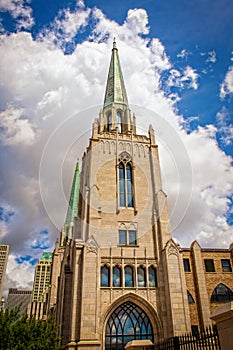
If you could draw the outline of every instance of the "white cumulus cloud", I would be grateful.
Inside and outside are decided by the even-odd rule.
[[[192,52],[190,52],[186,49],[182,49],[181,52],[180,51],[177,55],[177,57],[183,59],[187,59],[188,57],[191,53]]]
[[[32,289],[35,267],[30,264],[30,263],[26,261],[21,263],[22,264],[18,264],[16,260],[17,259],[17,255],[13,254],[10,253],[8,259],[6,274],[6,278],[5,279],[3,294],[6,298],[8,294],[8,289],[13,287],[16,288]]]
[[[208,125],[205,127],[201,127],[189,134],[183,133],[182,136],[183,141],[190,158],[192,169],[192,192],[190,204],[187,212],[180,226],[175,232],[179,237],[188,247],[191,237],[195,237],[203,246],[211,246],[228,247],[232,239],[232,228],[227,222],[227,217],[230,207],[230,202],[228,198],[232,196],[233,192],[233,175],[232,158],[224,154],[217,144],[216,137],[217,128],[212,125]],[[202,232],[206,232],[203,237]],[[224,186],[222,185],[224,178]]]
[[[4,144],[13,145],[20,145],[18,144],[29,145],[34,142],[36,134],[33,126],[27,118],[23,118],[24,109],[16,109],[12,107],[0,113],[0,125],[1,129],[0,134],[0,139]]]
[[[8,11],[16,21],[16,26],[18,30],[25,29],[29,29],[33,26],[34,22],[34,19],[32,14],[32,10],[28,3],[30,3],[26,0],[1,0],[0,3],[0,11]]]
[[[160,70],[166,70],[170,68],[171,66],[169,59],[166,53],[165,47],[162,44],[159,39],[155,38],[154,38],[151,43],[150,45],[151,53],[151,62],[154,67]]]
[[[178,87],[182,89],[186,88],[190,89],[191,88],[195,90],[198,89],[198,80],[199,76],[195,69],[189,66],[188,66],[184,68],[182,72],[176,69],[172,68],[169,72],[169,77],[167,81],[167,85],[171,87],[173,86]]]
[[[130,31],[136,35],[139,34],[148,34],[149,32],[148,21],[148,17],[147,13],[144,9],[140,9],[136,8],[134,9],[130,9],[127,14],[127,19],[126,17],[125,25]]]
[[[229,67],[228,71],[225,77],[223,82],[220,87],[220,97],[223,99],[228,95],[233,93],[233,66],[232,66],[230,67]]]
[[[83,6],[79,6],[72,12],[68,9],[61,10],[55,19],[48,28],[44,28],[43,32],[41,32],[39,36],[40,40],[46,40],[48,44],[57,46],[66,49],[66,43],[70,43],[74,45],[73,40],[74,38],[80,30],[82,28],[86,26],[88,22],[88,20],[90,13],[90,9],[83,9]]]
[[[198,78],[199,76],[195,69],[189,66],[188,65],[185,69],[181,78],[181,82],[188,86],[190,88],[192,88],[196,90],[198,87]]]
[[[214,51],[209,51],[208,54],[208,56],[206,60],[207,63],[216,63],[217,59],[217,56],[215,51],[213,50]]]
[[[233,142],[233,123],[230,123],[230,116],[228,111],[224,106],[218,114],[217,112],[216,119],[218,127],[218,132],[220,133],[221,141],[223,144],[227,145],[231,145]]]

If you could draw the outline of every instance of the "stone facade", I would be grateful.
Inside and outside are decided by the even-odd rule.
[[[218,302],[211,300],[212,295],[218,285],[221,284],[233,291],[233,275],[232,271],[233,263],[233,245],[231,245],[229,249],[202,249],[196,241],[191,244],[190,249],[182,249],[182,255],[183,259],[189,260],[190,270],[185,272],[185,277],[187,290],[191,295],[194,302],[190,302],[189,305],[190,314],[193,326],[203,327],[212,324],[210,316],[217,307],[225,303],[225,301],[221,302],[221,298]],[[213,271],[206,271],[205,260],[213,261]],[[229,270],[223,263],[224,261],[229,263]]]
[[[187,287],[194,296],[196,275],[205,299],[200,303],[203,324],[209,324],[209,296],[210,290],[202,266],[202,250],[196,242],[190,250],[181,250],[180,246],[173,241],[170,227],[166,196],[162,187],[158,151],[152,126],[148,126],[148,135],[139,135],[136,130],[136,117],[131,115],[128,103],[116,45],[114,41],[103,109],[93,124],[92,133],[89,144],[83,156],[80,177],[75,172],[66,222],[61,234],[60,244],[57,241],[53,256],[52,271],[47,313],[54,312],[65,349],[124,349],[126,343],[134,339],[139,340],[147,338],[154,342],[169,337],[182,334],[191,330],[191,314],[197,320],[200,315],[188,304]],[[185,274],[182,257],[191,258],[192,250],[196,266],[196,274]]]

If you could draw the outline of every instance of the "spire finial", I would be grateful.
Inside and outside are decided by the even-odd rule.
[[[113,49],[116,49],[116,38],[114,36],[113,43]]]
[[[126,105],[128,105],[127,96],[120,64],[119,56],[118,54],[118,50],[116,46],[116,41],[115,36],[113,40],[113,45],[110,64],[109,69],[105,94],[104,103],[104,108],[109,105],[115,103]]]

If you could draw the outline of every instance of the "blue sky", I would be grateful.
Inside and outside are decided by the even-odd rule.
[[[92,121],[98,116],[98,107],[102,104],[113,38],[116,37],[129,100],[132,111],[139,105],[137,121],[142,131],[150,122],[154,126],[160,151],[164,187],[168,197],[174,236],[183,246],[188,246],[196,238],[202,246],[228,247],[232,241],[233,141],[233,5],[231,0],[198,0],[190,2],[185,0],[129,1],[83,1],[5,0],[0,3],[1,19],[0,27],[1,33],[0,49],[1,53],[0,118],[0,159],[1,165],[0,242],[10,244],[11,248],[6,286],[10,287],[24,283],[26,287],[31,284],[35,259],[40,257],[43,250],[52,250],[64,221],[76,159],[81,158],[86,146]],[[17,277],[23,269],[25,277],[23,281]],[[140,108],[145,110],[140,116]]]

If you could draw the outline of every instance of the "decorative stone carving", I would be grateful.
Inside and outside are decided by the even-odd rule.
[[[119,162],[127,163],[132,161],[130,160],[132,160],[130,155],[126,152],[121,153],[119,156],[119,160],[118,158]]]
[[[86,254],[91,253],[93,253],[97,255],[98,247],[98,246],[93,236],[92,236],[87,240],[86,245]]]
[[[172,240],[170,240],[167,244],[166,248],[168,255],[168,256],[173,255],[179,256],[179,251],[178,247],[174,241]]]

